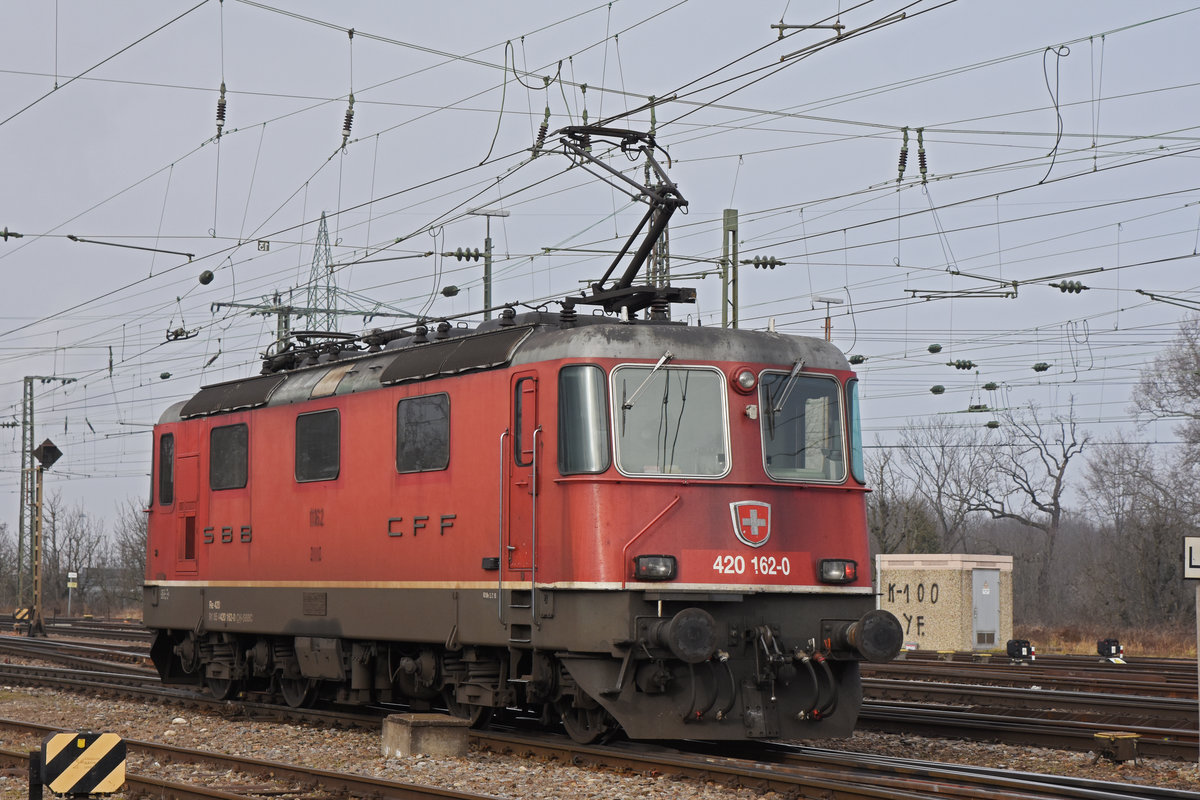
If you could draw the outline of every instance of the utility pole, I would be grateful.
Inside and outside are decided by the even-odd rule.
[[[738,328],[738,211],[734,209],[724,209],[723,214],[722,282],[722,328]],[[732,314],[729,312],[732,305]]]
[[[27,546],[32,550],[34,514],[40,502],[36,494],[36,478],[34,464],[34,400],[33,387],[35,381],[45,384],[56,382],[63,384],[73,383],[77,379],[55,376],[25,376],[23,380],[21,487],[19,509],[17,567],[18,577],[17,601],[19,607],[25,607],[27,602],[25,579],[27,574],[32,572],[31,554],[27,554]]]
[[[486,232],[485,236],[483,285],[484,291],[484,320],[491,320],[492,296],[492,241],[490,235],[490,218],[495,217],[509,217],[510,211],[500,209],[485,209],[481,208],[466,212],[473,215],[486,217]]]

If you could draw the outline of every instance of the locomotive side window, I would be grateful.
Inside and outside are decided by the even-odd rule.
[[[527,377],[517,380],[515,385],[514,406],[514,460],[517,466],[530,466],[533,462],[534,433],[537,421],[536,394],[537,386],[535,377]]]
[[[214,428],[210,431],[210,489],[215,490],[237,489],[246,487],[248,472],[248,432],[247,425],[245,423]]]
[[[627,365],[614,368],[612,382],[617,461],[620,472],[633,475],[674,475],[720,477],[729,470],[729,445],[724,376],[718,371],[710,368],[662,367]]]
[[[861,433],[861,425],[858,386],[858,381],[854,380],[847,383],[847,393],[850,415],[850,425],[851,471],[854,478],[860,483],[865,483],[865,479]]]
[[[789,374],[785,372],[766,372],[762,377],[760,385],[761,419],[765,468],[770,477],[779,480],[839,482],[845,479],[845,448],[838,382],[831,378]]]
[[[160,505],[168,506],[173,503],[174,483],[174,435],[168,433],[160,436],[158,459],[158,497]]]
[[[558,466],[561,474],[599,473],[607,470],[610,465],[608,421],[604,372],[600,367],[592,365],[571,365],[563,368],[559,374],[558,401]]]
[[[433,395],[403,399],[397,403],[397,417],[396,468],[401,473],[445,470],[448,466],[449,456],[449,398],[445,393]]]
[[[300,482],[331,480],[337,478],[340,470],[340,417],[336,409],[299,415],[296,420],[295,459],[295,479]]]

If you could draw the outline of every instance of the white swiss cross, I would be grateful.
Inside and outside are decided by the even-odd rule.
[[[767,524],[766,520],[758,518],[758,508],[751,508],[749,517],[743,517],[741,520],[742,526],[750,528],[750,538],[757,538],[760,527]]]
[[[738,540],[749,547],[760,547],[766,543],[770,536],[770,523],[771,509],[769,504],[761,501],[741,501],[730,504],[731,516],[735,534]]]

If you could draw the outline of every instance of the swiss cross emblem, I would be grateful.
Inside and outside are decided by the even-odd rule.
[[[729,504],[736,538],[749,547],[760,547],[766,543],[770,536],[770,519],[771,509],[768,503],[753,501],[742,501]]]

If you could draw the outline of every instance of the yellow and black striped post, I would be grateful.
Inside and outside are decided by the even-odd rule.
[[[125,782],[126,745],[116,733],[52,733],[43,740],[40,760],[41,783],[55,794],[73,796],[89,796],[114,793],[122,788]]]

